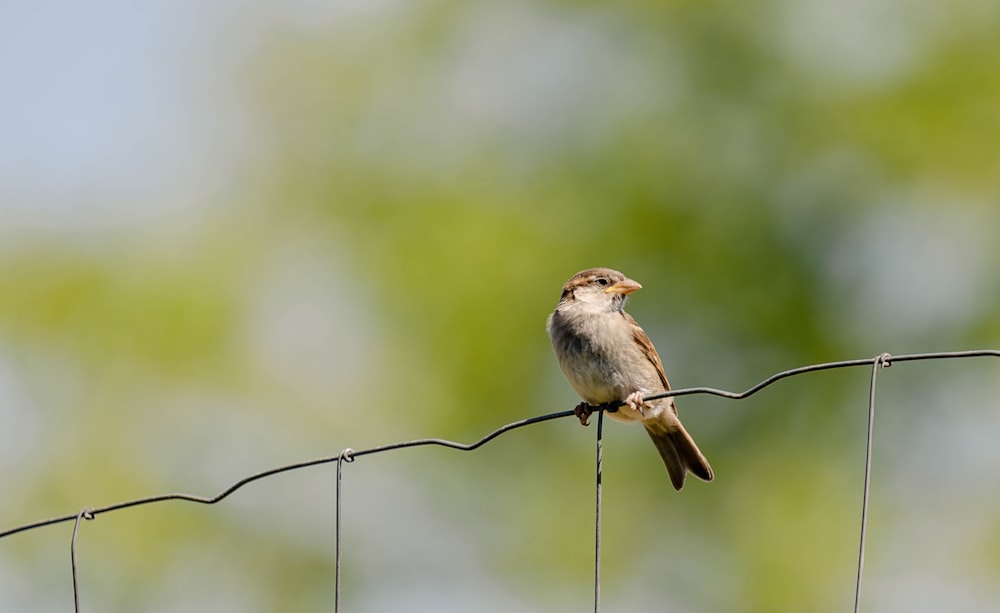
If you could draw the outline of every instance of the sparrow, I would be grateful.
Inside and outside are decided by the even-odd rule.
[[[711,466],[681,423],[672,397],[643,402],[643,397],[670,390],[659,355],[645,332],[624,308],[630,294],[641,288],[640,284],[618,271],[606,268],[591,268],[575,274],[563,286],[558,304],[547,320],[547,331],[562,371],[575,391],[585,401],[576,407],[576,415],[585,426],[593,404],[624,403],[617,411],[608,411],[608,417],[621,422],[642,424],[662,458],[673,486],[678,491],[682,489],[688,472],[705,481],[713,481],[714,475]]]

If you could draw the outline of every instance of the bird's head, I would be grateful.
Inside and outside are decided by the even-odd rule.
[[[639,283],[627,277],[621,272],[607,268],[592,268],[577,273],[563,285],[559,306],[572,304],[579,307],[601,311],[620,311],[625,305],[628,295],[642,287]]]

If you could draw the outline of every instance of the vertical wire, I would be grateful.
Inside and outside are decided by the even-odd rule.
[[[92,519],[93,517],[89,507],[83,507],[77,514],[72,535],[71,544],[71,563],[74,605],[74,612],[79,613],[79,594],[77,572],[76,547],[77,537],[79,531],[79,527],[82,519]]]
[[[600,581],[601,559],[601,522],[602,500],[602,435],[604,410],[598,412],[596,450],[596,502],[595,535],[594,612],[599,613],[600,609]]]
[[[345,448],[339,455],[337,460],[336,483],[335,520],[335,596],[334,609],[335,613],[339,612],[341,596],[341,561],[342,557],[341,540],[341,498],[342,466],[344,462],[354,462],[353,451],[349,448]]]
[[[890,366],[891,354],[883,353],[873,359],[873,363],[870,384],[867,431],[865,469],[860,536],[854,604],[853,613],[860,613],[860,604],[864,563],[869,502],[873,439],[873,430],[875,407],[875,400],[877,373],[880,368]]]

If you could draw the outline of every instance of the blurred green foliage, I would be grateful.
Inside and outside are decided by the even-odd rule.
[[[775,371],[809,363],[895,352],[995,347],[998,343],[1000,143],[1000,14],[988,4],[841,6],[835,3],[560,2],[499,4],[432,1],[392,4],[310,25],[262,19],[259,42],[229,78],[245,108],[252,156],[188,226],[152,223],[85,243],[37,235],[0,252],[0,357],[24,400],[2,414],[27,435],[16,457],[0,456],[10,490],[3,525],[170,489],[211,493],[255,469],[423,435],[471,440],[506,422],[573,406],[577,401],[555,366],[543,328],[564,279],[596,264],[619,268],[645,285],[629,306],[657,344],[674,385],[743,389]],[[790,380],[740,404],[693,396],[678,402],[686,423],[715,467],[717,480],[674,495],[643,433],[611,424],[605,450],[604,600],[612,610],[834,611],[846,608],[853,590],[867,376],[855,369]],[[470,456],[417,450],[364,459],[346,469],[345,592],[349,610],[580,610],[590,599],[593,433],[565,420],[511,433]],[[319,610],[332,600],[331,472],[322,470],[256,484],[217,509],[151,508],[102,517],[82,533],[84,589],[107,610]],[[943,418],[927,394],[952,380],[914,375],[901,365],[885,378],[909,393],[879,407],[909,416],[880,431],[869,573],[874,608],[934,611],[951,589],[991,595],[989,572],[919,585],[899,523],[919,532],[939,519],[913,509],[936,492],[891,486],[921,467],[923,429]],[[68,570],[36,552],[52,531],[0,541],[8,559],[68,587]],[[976,540],[953,554],[954,568],[1000,569],[1000,558]],[[948,411],[983,403],[995,374],[985,369]],[[1000,501],[980,499],[977,517],[994,517]],[[998,541],[996,520],[983,520],[987,543]],[[31,588],[20,588],[13,602],[32,602]]]

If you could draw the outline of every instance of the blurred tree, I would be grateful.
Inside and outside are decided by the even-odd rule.
[[[997,228],[998,11],[971,1],[957,6],[797,2],[482,3],[430,1],[329,7],[198,8],[216,16],[197,53],[179,54],[178,69],[229,85],[244,155],[185,223],[145,222],[122,231],[21,232],[0,251],[0,418],[27,432],[0,460],[6,479],[16,480],[4,524],[164,490],[214,492],[251,471],[316,455],[426,435],[470,440],[513,419],[571,407],[577,401],[555,365],[543,328],[564,279],[595,264],[617,267],[646,285],[629,306],[659,347],[673,384],[741,389],[784,367],[877,353],[995,346],[1000,339]],[[790,380],[740,405],[696,396],[678,403],[719,478],[675,494],[641,431],[609,426],[605,452],[605,600],[615,610],[834,611],[851,601],[868,378],[857,369]],[[346,594],[350,610],[580,610],[590,598],[593,433],[565,420],[513,433],[468,456],[417,450],[362,460],[346,469]],[[165,507],[100,519],[82,532],[84,589],[106,610],[314,610],[332,600],[331,476],[321,470],[264,481],[213,510]],[[935,491],[912,480],[944,446],[962,467],[986,455],[975,420],[956,421],[947,441],[926,446],[948,390],[958,394],[948,410],[990,404],[991,370],[893,368],[881,401],[868,599],[881,609],[938,610],[961,590],[963,610],[991,610],[992,582],[971,570],[1000,565],[978,540],[941,526]],[[62,559],[38,544],[60,535],[38,534],[0,542],[0,578],[27,571],[67,585]],[[955,570],[920,584],[935,569],[913,561],[911,536],[930,525],[971,546],[948,549]],[[979,500],[973,518],[995,542],[997,500]],[[38,602],[34,588],[18,587],[0,609]],[[958,469],[953,495],[977,487]],[[194,15],[161,26],[178,33]]]

